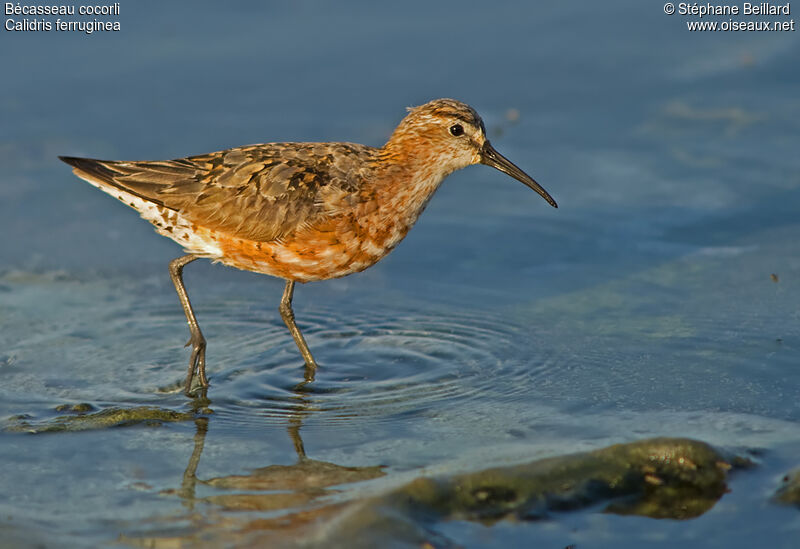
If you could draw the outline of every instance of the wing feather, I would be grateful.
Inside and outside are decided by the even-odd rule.
[[[274,143],[243,147],[202,155],[166,161],[108,161],[61,156],[63,161],[73,166],[77,175],[99,183],[104,187],[120,189],[179,213],[188,220],[201,226],[236,237],[257,241],[268,241],[281,238],[302,225],[306,226],[331,214],[323,198],[328,195],[349,195],[355,199],[368,174],[368,166],[375,160],[377,149],[351,143]]]

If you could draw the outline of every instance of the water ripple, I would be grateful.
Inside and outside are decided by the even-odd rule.
[[[258,409],[258,421],[283,422],[289,417],[313,413],[316,421],[333,422],[358,417],[387,422],[400,415],[435,414],[471,399],[494,399],[504,402],[512,402],[532,397],[538,381],[555,366],[552,352],[538,342],[533,334],[502,317],[483,314],[410,310],[344,312],[340,309],[317,308],[303,312],[300,324],[320,365],[315,381],[303,384],[303,363],[295,346],[277,314],[255,311],[237,315],[229,303],[207,326],[215,334],[209,345],[209,364],[214,402],[221,407],[221,418],[242,409]]]

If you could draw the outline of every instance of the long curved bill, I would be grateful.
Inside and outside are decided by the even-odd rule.
[[[538,193],[554,208],[558,207],[555,201],[544,188],[509,160],[496,151],[487,139],[482,148],[480,162],[507,174],[523,183]]]

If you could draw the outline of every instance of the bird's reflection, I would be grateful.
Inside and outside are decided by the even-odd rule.
[[[194,448],[182,478],[181,487],[178,494],[186,507],[193,510],[195,501],[195,491],[197,480],[196,474],[200,459],[204,446],[206,436],[208,429],[208,417],[200,417],[195,420],[196,430],[194,438]]]
[[[292,400],[296,403],[293,408],[293,412],[288,419],[288,433],[293,443],[299,462],[307,459],[303,442],[300,433],[303,421],[311,412],[311,402],[307,395],[307,390],[308,384],[314,381],[315,370],[306,367],[305,375],[305,379],[294,388],[294,393]]]
[[[210,503],[227,510],[273,511],[305,505],[323,496],[334,492],[328,487],[343,485],[385,476],[381,466],[349,467],[312,459],[307,456],[301,434],[303,422],[313,411],[313,403],[308,394],[308,385],[313,379],[313,375],[307,375],[305,380],[294,388],[292,398],[293,403],[288,419],[287,431],[297,454],[297,462],[291,465],[271,465],[254,470],[247,474],[217,477],[206,480],[198,479],[197,472],[209,425],[209,417],[198,417],[195,421],[196,428],[193,451],[183,475],[181,486],[177,493],[187,508],[194,509],[197,502]],[[208,412],[209,401],[204,390],[194,394],[192,406],[197,413]],[[198,483],[225,492],[199,498],[195,495]]]
[[[281,546],[302,539],[325,542],[325,547],[382,546],[389,540],[411,546],[449,545],[434,528],[437,523],[453,519],[475,521],[489,526],[503,519],[538,521],[569,510],[576,511],[602,504],[607,513],[687,520],[699,516],[711,509],[727,490],[727,473],[731,468],[747,465],[727,457],[704,442],[687,439],[653,438],[610,446],[592,451],[534,460],[523,464],[498,467],[433,478],[423,476],[374,496],[319,499],[335,492],[332,488],[385,475],[381,467],[347,467],[307,457],[301,434],[303,423],[313,411],[313,401],[305,383],[294,388],[287,429],[298,456],[293,465],[269,465],[245,475],[231,475],[202,480],[196,476],[209,424],[207,417],[197,417],[194,448],[183,476],[181,488],[170,493],[178,495],[189,510],[190,525],[177,536],[139,538],[137,544],[155,548],[203,542],[207,546]],[[225,511],[270,512],[264,515],[225,515],[194,510],[199,501]],[[214,495],[199,498],[195,495],[198,484],[215,489]],[[209,402],[201,398],[193,405],[198,413],[208,409]]]

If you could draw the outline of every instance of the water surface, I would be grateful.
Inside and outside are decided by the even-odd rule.
[[[778,506],[768,500],[796,459],[800,436],[800,199],[798,34],[794,33],[688,33],[684,18],[664,15],[662,5],[580,2],[559,7],[405,3],[401,5],[298,3],[290,5],[123,2],[120,32],[106,34],[2,33],[4,86],[0,89],[0,232],[0,420],[0,532],[24,544],[91,546],[122,540],[133,545],[190,539],[202,526],[274,519],[386,492],[417,477],[474,471],[658,436],[691,437],[756,460],[758,467],[731,475],[728,492],[710,511],[692,520],[662,520],[602,513],[593,507],[538,521],[445,521],[434,526],[440,538],[472,548],[540,544],[585,547],[657,545],[791,547],[798,534],[797,509]],[[450,176],[406,240],[380,264],[356,276],[297,287],[294,311],[321,366],[315,382],[302,386],[302,362],[277,312],[282,281],[198,262],[186,268],[185,280],[206,338],[211,389],[206,400],[189,400],[176,390],[188,360],[186,324],[165,267],[180,251],[124,206],[76,179],[56,154],[117,158],[171,158],[257,142],[293,140],[343,140],[381,145],[409,105],[449,96],[469,102],[483,115],[494,146],[541,182],[560,204],[556,211],[519,183],[482,165]],[[235,480],[270,467],[265,478],[309,478],[303,458],[326,464],[313,491]],[[136,421],[78,421],[62,419],[107,410],[140,411]],[[263,495],[291,494],[265,504]],[[70,431],[45,433],[56,422]]]

